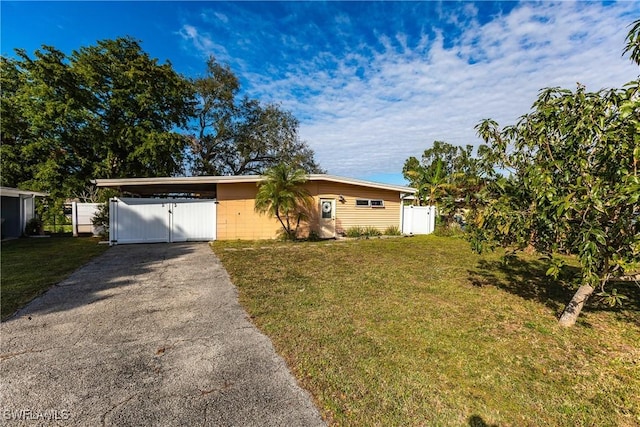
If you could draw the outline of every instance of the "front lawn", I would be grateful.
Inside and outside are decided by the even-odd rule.
[[[640,311],[636,287],[627,289],[633,294],[625,310],[589,305],[574,328],[566,330],[557,326],[556,316],[571,297],[571,291],[544,278],[545,265],[532,256],[505,268],[497,254],[482,257],[472,253],[464,239],[425,236],[421,237],[314,243],[249,242],[214,242],[212,246],[240,290],[240,299],[257,326],[271,338],[277,350],[286,360],[303,387],[310,391],[325,417],[335,425],[464,425],[537,426],[541,425],[624,426],[640,425]]]
[[[2,242],[0,257],[1,258],[0,311],[3,320],[37,296],[45,292],[48,288],[64,279],[78,268],[107,249],[107,245],[98,245],[98,239],[81,237],[51,237],[49,238],[26,238]]]

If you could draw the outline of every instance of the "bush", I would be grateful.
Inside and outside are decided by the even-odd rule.
[[[437,225],[435,229],[433,234],[437,236],[444,237],[462,237],[466,235],[464,230],[462,228],[457,222],[455,222],[448,224],[443,224]]]
[[[347,229],[346,234],[347,237],[355,238],[366,237],[373,237],[383,235],[378,228],[371,226],[361,227],[363,226],[354,226]]]
[[[392,225],[386,228],[384,232],[384,235],[391,236],[399,236],[402,234],[400,229],[398,226]]]
[[[347,237],[356,238],[360,237],[364,234],[364,230],[363,227],[358,226],[354,226],[349,228],[346,230],[346,235]]]
[[[25,232],[25,234],[30,236],[33,235],[38,235],[42,234],[43,230],[43,223],[41,219],[34,217],[27,221],[24,232]]]
[[[377,228],[372,226],[367,226],[364,230],[364,236],[367,237],[373,237],[382,235],[381,231]]]
[[[319,235],[317,231],[313,230],[310,230],[309,233],[307,240],[312,242],[316,242],[322,240]]]
[[[94,215],[91,220],[93,225],[99,230],[99,235],[103,238],[108,238],[109,234],[109,202],[100,205],[98,209]]]

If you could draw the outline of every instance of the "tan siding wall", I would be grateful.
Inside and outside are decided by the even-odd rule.
[[[260,215],[254,211],[257,188],[256,183],[232,183],[228,184],[217,184],[217,198],[218,202],[217,209],[217,240],[255,240],[276,238],[281,227],[277,220],[266,215]]]
[[[354,226],[374,226],[382,232],[390,225],[400,226],[400,213],[401,205],[399,192],[394,191],[371,188],[339,183],[314,181],[306,184],[310,191],[315,196],[317,209],[319,209],[319,198],[336,199],[336,233],[341,233]],[[356,207],[356,199],[379,199],[384,200],[384,208]],[[345,202],[338,201],[341,194],[344,198]]]
[[[305,185],[314,198],[314,211],[309,213],[311,228],[315,229],[318,222],[320,198],[336,199],[336,233],[341,233],[354,226],[372,226],[377,228],[382,232],[390,225],[400,226],[400,212],[401,206],[399,193],[394,191],[370,188],[353,185],[338,183],[313,181]],[[266,215],[259,215],[254,210],[257,187],[255,183],[232,183],[228,184],[217,184],[217,215],[218,221],[217,236],[218,240],[247,240],[270,239],[276,238],[281,227],[277,220]],[[380,199],[384,201],[385,208],[355,207],[355,199]],[[309,227],[304,223],[300,228],[300,235],[305,237],[308,233]],[[344,204],[338,200],[341,194],[345,199]]]

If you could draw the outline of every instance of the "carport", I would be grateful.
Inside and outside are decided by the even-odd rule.
[[[110,203],[110,233],[109,240],[111,244],[156,243],[167,243],[193,241],[210,241],[216,239],[217,204],[216,197],[216,184],[207,177],[166,177],[164,178],[145,178],[113,180],[96,180],[97,185],[114,188],[133,197],[111,198]]]

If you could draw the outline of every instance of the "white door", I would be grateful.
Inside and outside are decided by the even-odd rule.
[[[320,199],[319,238],[332,238],[336,237],[336,225],[335,208],[336,204],[335,199]]]
[[[216,204],[215,200],[177,199],[143,199],[123,198],[121,199],[112,199],[110,207],[110,240],[112,244],[200,241],[216,240]]]

